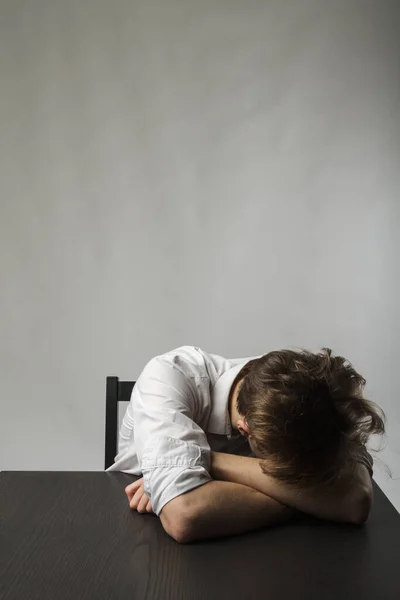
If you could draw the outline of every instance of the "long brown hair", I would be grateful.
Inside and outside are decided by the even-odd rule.
[[[309,485],[333,482],[342,471],[355,463],[365,450],[365,446],[371,434],[383,434],[385,430],[385,416],[379,406],[363,397],[365,380],[344,357],[333,355],[330,349],[325,348],[319,353],[285,350],[271,352],[245,366],[243,383],[238,394],[237,405],[239,413],[245,417],[249,426],[251,438],[257,449],[257,454],[262,460],[261,467],[265,473],[290,483]]]

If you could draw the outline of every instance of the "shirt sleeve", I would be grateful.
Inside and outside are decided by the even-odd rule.
[[[180,371],[169,364],[163,364],[162,359],[156,358],[148,364],[135,386],[135,393],[132,397],[133,407],[134,433],[138,459],[144,479],[144,488],[151,500],[154,513],[159,515],[163,507],[172,499],[210,481],[210,449],[205,433],[194,421],[196,409],[196,380],[186,376]]]

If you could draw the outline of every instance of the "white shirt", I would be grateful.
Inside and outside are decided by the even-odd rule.
[[[251,359],[226,359],[203,351],[196,347],[184,346],[153,359],[147,364],[133,388],[131,399],[124,417],[119,436],[118,451],[115,462],[107,471],[121,471],[135,475],[143,474],[145,491],[151,500],[154,513],[159,515],[164,505],[176,497],[210,481],[210,444],[206,434],[233,439],[228,405],[229,394],[233,381],[243,366]]]

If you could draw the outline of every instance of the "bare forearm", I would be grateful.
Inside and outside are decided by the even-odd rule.
[[[293,514],[293,510],[277,501],[256,490],[240,484],[218,481],[212,481],[173,500],[164,507],[160,515],[162,523],[167,532],[178,541],[185,542],[214,537],[237,534],[275,524],[287,520]],[[182,523],[179,527],[175,526],[178,522]]]
[[[367,469],[362,465],[356,465],[352,479],[330,488],[321,488],[305,489],[288,486],[276,479],[265,474],[261,471],[259,459],[218,453],[212,453],[212,475],[215,479],[239,483],[253,488],[293,508],[320,518],[342,522],[355,521],[353,522],[363,521],[363,515],[368,516],[369,509],[364,507],[372,495],[371,481]]]

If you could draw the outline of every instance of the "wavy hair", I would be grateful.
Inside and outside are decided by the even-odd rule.
[[[249,426],[251,440],[258,456],[262,459],[261,466],[263,472],[288,483],[309,485],[333,482],[346,469],[355,464],[366,454],[365,446],[371,434],[385,434],[385,415],[378,405],[362,397],[366,381],[345,358],[333,355],[331,349],[325,348],[318,352],[284,350],[271,352],[249,363],[244,369],[244,378],[238,395],[237,406],[239,413],[245,417]]]

